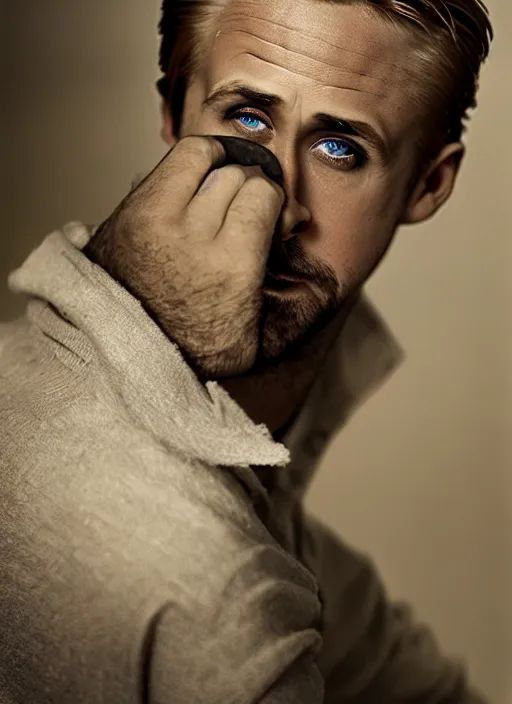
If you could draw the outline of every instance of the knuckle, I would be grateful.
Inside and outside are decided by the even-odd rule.
[[[250,177],[253,178],[257,177],[256,182],[258,188],[264,197],[273,199],[271,201],[284,201],[284,190],[274,181],[265,174],[259,167],[255,166],[256,167],[248,167],[254,170]]]
[[[268,178],[260,166],[256,165],[250,165],[252,166],[245,167],[246,177],[258,186],[265,187],[261,185],[270,182]]]
[[[150,216],[146,208],[139,206],[123,208],[118,215],[118,224],[121,230],[125,232],[133,232],[146,233],[151,230],[153,224],[153,220]]]
[[[253,165],[244,166],[242,167],[249,178],[250,177],[256,177],[254,176],[264,177],[264,173],[259,165],[255,164],[251,164]]]
[[[240,187],[246,182],[247,178],[246,172],[242,166],[234,164],[230,164],[222,168],[227,178],[235,185]]]
[[[185,156],[190,159],[199,160],[201,163],[212,160],[212,146],[209,140],[205,137],[194,135],[190,135],[182,138],[178,143],[175,148],[178,154]]]
[[[265,178],[265,185],[262,184],[262,188],[264,188],[270,199],[271,197],[273,201],[284,201],[284,190],[279,185],[269,178]]]
[[[261,213],[259,209],[257,211],[254,207],[246,205],[238,205],[234,204],[231,209],[231,213],[235,221],[248,228],[253,229],[261,229],[263,226],[263,222]]]

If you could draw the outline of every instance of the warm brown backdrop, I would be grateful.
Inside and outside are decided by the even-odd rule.
[[[497,32],[493,55],[483,75],[480,106],[467,139],[469,152],[455,195],[442,214],[424,226],[403,230],[390,256],[368,287],[407,350],[407,361],[401,370],[357,415],[331,447],[308,499],[309,507],[322,516],[352,542],[373,554],[394,596],[410,599],[421,616],[435,627],[445,648],[467,659],[474,679],[497,704],[512,703],[512,453],[511,278],[508,271],[512,267],[510,197],[512,184],[511,147],[512,115],[512,7],[509,0],[489,0]],[[44,0],[4,1],[1,6],[0,44],[2,48],[1,143],[0,319],[20,314],[21,307],[7,292],[5,277],[49,231],[71,219],[99,223],[124,195],[135,173],[151,168],[165,151],[159,139],[158,101],[152,85],[156,77],[158,0]]]

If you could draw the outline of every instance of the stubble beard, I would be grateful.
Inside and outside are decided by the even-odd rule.
[[[329,293],[319,290],[315,293],[308,287],[293,297],[270,293],[262,289],[260,302],[258,346],[254,363],[248,371],[250,375],[269,370],[297,357],[307,345],[313,343],[316,336],[337,314],[344,302],[336,297],[331,284]],[[149,297],[141,296],[137,282],[129,275],[126,279],[121,272],[133,270],[131,263],[133,252],[128,251],[105,232],[99,231],[91,239],[83,252],[89,259],[100,266],[139,300],[148,314],[172,340],[172,331],[166,330],[164,311],[161,304],[166,298],[165,291],[158,290],[158,286],[151,286],[154,296]],[[199,364],[182,349],[185,358],[201,379],[221,379],[227,376],[226,372],[231,362],[220,353],[209,358],[207,362]],[[231,348],[228,357],[236,358],[243,357],[243,347],[246,341],[242,339],[239,343],[239,349]],[[141,267],[134,267],[140,272]],[[149,268],[143,267],[147,273]]]
[[[294,356],[299,349],[303,348],[314,340],[315,336],[337,315],[343,305],[342,301],[331,299],[323,303],[310,292],[305,291],[291,298],[287,298],[279,295],[263,292],[263,299],[260,322],[260,338],[257,356],[253,371],[265,369]]]

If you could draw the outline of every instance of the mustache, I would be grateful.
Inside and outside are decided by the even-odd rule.
[[[282,238],[280,224],[281,216],[274,233],[270,250],[267,262],[267,272],[274,275],[280,275],[285,277],[302,279],[315,278],[318,272],[312,266],[308,259],[305,255],[297,236],[286,241]]]
[[[272,242],[267,263],[266,271],[269,275],[307,282],[314,283],[317,290],[321,289],[323,298],[332,302],[341,300],[346,293],[344,284],[339,279],[336,272],[330,264],[305,253],[299,236],[297,235],[285,239],[281,230],[277,226]]]

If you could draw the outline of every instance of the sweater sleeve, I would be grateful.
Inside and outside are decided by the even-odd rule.
[[[202,603],[181,600],[166,605],[156,618],[147,655],[146,693],[144,701],[159,704],[318,704],[323,702],[323,682],[316,661],[321,645],[319,629],[320,606],[313,577],[293,558],[275,546],[260,546],[241,561],[238,568],[221,592],[202,599]]]
[[[322,629],[323,644],[319,659],[319,666],[325,682],[325,704],[412,704],[486,704],[480,695],[470,690],[461,667],[442,655],[431,632],[414,621],[410,608],[403,604],[394,604],[389,601],[380,579],[371,562],[363,556],[345,546],[331,530],[311,516],[305,517],[302,510],[297,514],[301,524],[297,528],[303,561],[316,576],[324,608]]]

